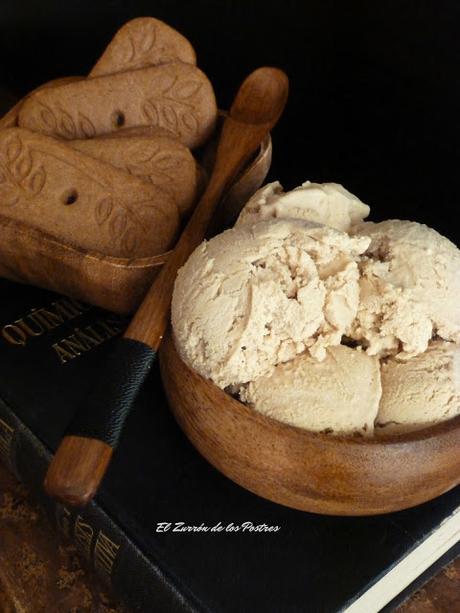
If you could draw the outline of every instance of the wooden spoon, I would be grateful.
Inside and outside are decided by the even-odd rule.
[[[250,74],[242,84],[224,123],[217,151],[215,165],[207,188],[173,251],[152,285],[124,335],[117,343],[105,366],[97,385],[84,405],[78,410],[49,467],[44,484],[48,494],[68,504],[80,506],[90,501],[97,491],[118,441],[126,418],[142,385],[150,370],[168,324],[170,304],[177,272],[195,248],[201,243],[221,197],[234,178],[278,120],[286,104],[288,95],[288,79],[284,72],[276,68],[262,67]]]

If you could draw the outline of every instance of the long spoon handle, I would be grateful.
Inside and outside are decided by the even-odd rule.
[[[278,120],[286,104],[288,93],[288,80],[284,72],[276,68],[263,67],[251,73],[241,85],[222,130],[213,171],[209,184],[173,251],[152,285],[122,338],[118,340],[91,395],[78,410],[57,450],[48,470],[44,485],[48,494],[68,504],[82,506],[93,498],[106,471],[121,434],[124,423],[150,370],[168,324],[170,304],[177,272],[203,238],[223,193]]]

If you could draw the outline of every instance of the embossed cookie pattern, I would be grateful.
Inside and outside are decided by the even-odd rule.
[[[157,187],[101,161],[85,155],[54,139],[18,128],[10,128],[0,132],[0,213],[12,219],[23,221],[54,236],[58,239],[86,250],[116,257],[142,257],[158,254],[168,249],[175,237],[179,223],[177,206],[171,196]]]
[[[198,166],[190,151],[175,138],[160,136],[147,138],[139,137],[75,140],[69,143],[72,147],[86,154],[111,164],[129,173],[140,177],[172,195],[182,215],[188,210],[196,199],[200,175]]]
[[[127,127],[143,125],[156,125],[172,131],[186,146],[193,148],[205,142],[213,131],[217,113],[216,103],[212,87],[205,75],[197,68],[188,64],[176,62],[168,64],[100,77],[39,91],[26,100],[19,114],[19,125],[30,130],[67,139],[87,138],[114,131],[119,127]]]
[[[70,76],[68,77],[56,78],[41,85],[28,94],[17,102],[4,116],[0,118],[0,129],[12,127],[17,127],[19,114],[21,108],[25,100],[26,99],[35,92],[43,89],[81,80],[84,77]]]
[[[98,76],[176,61],[192,64],[196,64],[196,56],[192,46],[187,39],[178,32],[160,20],[149,17],[140,17],[132,20],[123,25],[113,38],[102,55],[89,74],[90,77]]]

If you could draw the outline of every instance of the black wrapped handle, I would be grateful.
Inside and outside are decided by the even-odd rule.
[[[78,408],[76,413],[68,428],[48,469],[44,484],[45,489],[49,495],[65,503],[77,506],[83,506],[93,498],[110,462],[112,454],[118,443],[126,419],[142,386],[150,371],[157,352],[140,341],[125,337],[115,341],[113,349],[106,362],[102,373],[85,404]]]
[[[127,338],[120,338],[115,341],[113,350],[107,358],[101,375],[86,401],[77,411],[66,431],[66,436],[76,436],[97,439],[113,448],[116,448],[125,421],[141,388],[149,373],[156,356],[156,352],[144,343]]]

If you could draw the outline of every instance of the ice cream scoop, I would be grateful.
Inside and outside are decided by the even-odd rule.
[[[351,337],[367,346],[368,354],[382,356],[396,354],[406,358],[419,354],[426,350],[429,341],[436,335],[445,340],[460,343],[460,251],[454,244],[433,229],[417,222],[394,220],[390,220],[378,223],[367,222],[351,228],[354,236],[367,236],[371,238],[370,246],[361,260],[360,303],[356,319],[352,328]]]
[[[360,350],[341,345],[326,349],[326,357],[321,363],[305,353],[284,364],[279,364],[270,375],[258,378],[242,388],[240,398],[259,412],[285,423],[313,431],[322,431],[335,434],[350,434],[356,432],[372,434],[381,396],[380,369],[378,359],[370,356]]]
[[[390,358],[382,364],[381,370],[382,384],[382,395],[377,420],[381,432],[402,432],[419,429],[451,418],[460,414],[460,346],[450,342],[434,341],[425,352],[407,361]]]
[[[277,181],[268,184],[258,190],[251,198],[241,212],[235,225],[252,224],[258,221],[276,218],[296,218],[321,223],[339,230],[347,232],[353,224],[360,222],[369,215],[370,210],[369,206],[363,203],[341,185],[336,183],[314,183],[307,181],[300,186],[291,191],[285,192],[281,184]]]
[[[190,257],[177,276],[172,303],[172,322],[175,339],[182,359],[205,377],[212,379],[219,387],[237,386],[269,373],[278,363],[287,361],[306,350],[321,361],[325,356],[325,347],[338,344],[356,315],[359,295],[357,259],[370,243],[367,237],[350,237],[345,233],[314,223],[290,219],[265,221],[228,230],[199,246]]]

